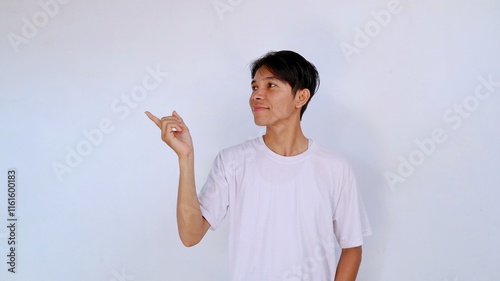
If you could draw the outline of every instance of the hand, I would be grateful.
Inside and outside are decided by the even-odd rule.
[[[155,116],[146,110],[146,114],[161,130],[161,138],[168,146],[172,148],[179,158],[189,156],[193,154],[194,150],[192,141],[190,133],[188,128],[180,116],[176,111],[173,111],[172,116],[167,116],[160,119]]]

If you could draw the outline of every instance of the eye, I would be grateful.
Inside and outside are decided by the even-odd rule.
[[[251,87],[252,91],[254,91],[258,88],[257,87],[252,85]]]
[[[277,85],[273,83],[268,83],[268,87],[271,88],[278,86]]]

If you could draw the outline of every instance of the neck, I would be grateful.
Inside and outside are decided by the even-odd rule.
[[[266,128],[266,133],[263,137],[266,146],[274,152],[280,155],[285,156],[294,156],[302,153],[307,150],[308,146],[308,139],[304,135],[302,131],[299,122],[297,126],[289,127],[285,127],[275,126]]]

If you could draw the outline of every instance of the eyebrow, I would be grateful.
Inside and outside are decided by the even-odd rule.
[[[277,78],[273,76],[268,76],[270,77],[266,77],[261,80],[280,80],[278,79]],[[252,78],[251,85],[255,83],[256,81],[257,80],[253,79]]]

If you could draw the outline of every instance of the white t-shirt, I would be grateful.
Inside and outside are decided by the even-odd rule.
[[[321,147],[310,139],[308,149],[299,155],[287,157],[276,154],[265,145],[263,138],[260,137],[223,150],[217,155],[208,178],[199,195],[199,199],[203,215],[214,230],[219,226],[229,210],[229,251],[231,280],[236,281],[315,280],[313,281],[333,280],[337,264],[333,245],[336,238],[342,249],[362,245],[363,237],[371,234],[371,228],[360,196],[356,184],[354,173],[349,163],[340,156]]]

